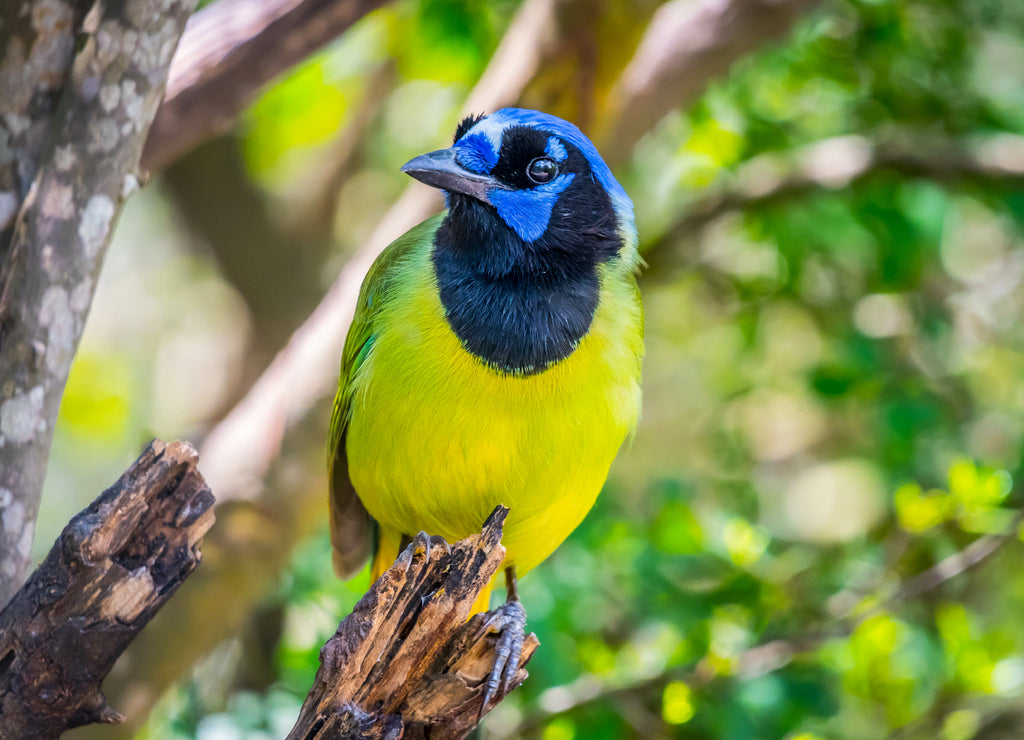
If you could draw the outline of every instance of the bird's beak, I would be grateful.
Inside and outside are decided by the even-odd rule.
[[[489,204],[488,192],[501,185],[494,178],[467,170],[457,162],[454,149],[450,148],[427,153],[414,158],[401,167],[401,171],[426,184],[442,190],[467,195]]]

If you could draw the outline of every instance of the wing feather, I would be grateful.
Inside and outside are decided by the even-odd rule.
[[[372,349],[378,333],[381,329],[379,318],[395,291],[401,289],[399,277],[404,255],[418,248],[429,248],[441,218],[435,217],[412,229],[385,249],[373,264],[362,286],[356,310],[343,351],[339,381],[339,390],[334,400],[328,442],[329,502],[330,516],[329,523],[335,572],[342,578],[350,578],[358,573],[372,553],[376,524],[368,513],[350,480],[346,448],[346,439],[352,412],[352,403],[357,377]],[[361,382],[372,382],[371,378],[361,378]]]

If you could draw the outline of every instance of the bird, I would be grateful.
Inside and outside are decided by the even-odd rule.
[[[333,404],[328,443],[330,526],[335,572],[347,578],[359,573],[369,558],[373,580],[379,577],[420,530],[453,541],[477,531],[499,503],[510,509],[503,531],[509,633],[526,627],[515,580],[541,563],[576,529],[595,502],[619,449],[635,432],[640,413],[643,346],[643,311],[636,276],[640,267],[633,204],[593,144],[575,125],[546,112],[506,107],[486,115],[469,115],[458,124],[452,146],[415,157],[401,171],[443,192],[447,209],[403,234],[379,255],[363,282],[342,355],[339,388]],[[473,613],[488,610],[493,579],[473,605]],[[518,657],[490,676],[508,678],[518,666]]]

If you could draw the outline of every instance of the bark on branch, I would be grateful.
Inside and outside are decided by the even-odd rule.
[[[491,613],[478,614],[466,621],[474,600],[501,565],[506,549],[499,543],[508,509],[499,506],[489,517],[481,532],[449,546],[443,539],[420,534],[366,594],[321,651],[321,667],[288,740],[415,738],[462,738],[474,728],[481,717],[486,679],[496,659]],[[490,708],[528,677],[524,667],[539,644],[532,633],[525,640],[517,674],[511,685],[501,688]]]
[[[168,445],[158,440],[151,444],[121,478],[67,524],[43,563],[0,614],[0,725],[5,740],[47,740],[81,724],[120,722],[121,716],[108,707],[99,686],[120,654],[200,562],[199,541],[213,523],[213,495],[196,469],[197,453],[190,444],[179,442]]]
[[[0,265],[4,262],[8,252],[11,227],[39,167],[39,159],[51,134],[51,127],[63,89],[69,74],[74,53],[74,37],[81,31],[82,21],[91,4],[88,0],[24,0],[20,3],[0,3]]]
[[[0,604],[5,603],[21,582],[25,571],[58,407],[73,356],[78,344],[111,232],[124,200],[138,184],[136,173],[143,142],[159,102],[171,57],[195,0],[126,0],[120,3],[103,3],[104,12],[90,16],[91,31],[75,55],[39,166],[16,219],[8,257],[0,268],[0,455],[0,501],[6,510],[0,537]]]

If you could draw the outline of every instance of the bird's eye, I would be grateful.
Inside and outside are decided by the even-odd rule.
[[[540,184],[546,183],[554,179],[558,172],[557,164],[551,159],[546,157],[540,157],[531,161],[527,169],[527,176],[534,182]]]

